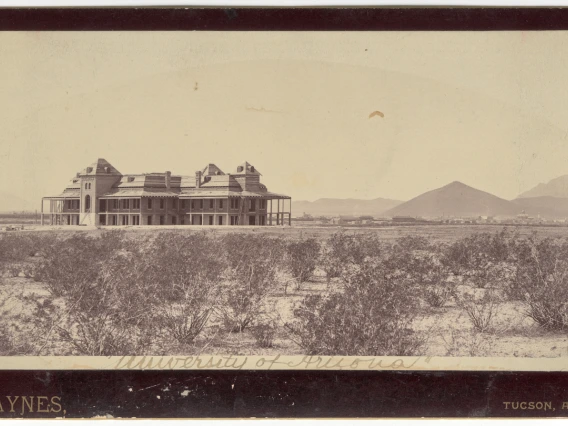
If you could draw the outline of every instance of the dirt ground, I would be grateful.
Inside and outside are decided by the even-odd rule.
[[[474,332],[467,314],[451,300],[442,308],[434,308],[424,305],[414,328],[428,338],[422,355],[433,356],[487,356],[510,357],[568,357],[568,335],[558,332],[545,332],[524,315],[520,302],[500,302],[493,326],[489,331],[481,333]],[[213,321],[204,334],[190,347],[185,346],[163,348],[170,355],[193,354],[197,352],[211,354],[255,355],[302,354],[301,348],[293,341],[284,324],[292,319],[294,307],[308,294],[321,294],[327,291],[326,277],[318,270],[312,280],[298,288],[292,283],[285,293],[281,292],[270,297],[267,311],[278,325],[273,348],[260,348],[250,332],[234,333],[223,332],[220,326]],[[5,274],[0,280],[0,315],[16,334],[22,336],[33,336],[33,301],[48,297],[49,293],[45,285],[22,275],[14,277]],[[375,232],[386,240],[407,235],[423,235],[441,241],[447,241],[476,232],[496,232],[503,227],[483,226],[420,226],[410,226],[366,229],[360,228],[348,228],[346,232]],[[192,232],[198,229],[207,229],[212,232],[261,232],[276,236],[313,236],[322,240],[340,228],[291,227],[255,228],[207,227],[163,227],[124,227],[125,231],[142,234],[172,228],[184,232]],[[528,235],[536,230],[539,235],[568,237],[568,228],[562,227],[519,227],[521,235]],[[69,355],[70,348],[63,344],[45,345],[43,355]],[[37,229],[46,232],[77,232],[77,228],[63,227],[38,227]],[[96,229],[86,227],[79,232],[101,232]]]

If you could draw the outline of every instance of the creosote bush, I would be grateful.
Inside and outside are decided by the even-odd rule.
[[[382,245],[378,238],[374,235],[357,234],[351,235],[342,230],[338,232],[333,233],[328,240],[324,242],[321,248],[321,256],[320,263],[321,267],[326,274],[327,281],[330,283],[331,279],[340,277],[346,270],[355,265],[361,265],[366,259],[379,257],[382,253]]]
[[[568,330],[568,243],[547,238],[538,241],[534,236],[518,244],[517,251],[518,257],[516,275],[512,284],[508,289],[508,294],[512,299],[521,300],[524,306],[525,314],[532,319],[540,326],[547,330],[563,331]]]
[[[276,331],[276,328],[274,324],[267,323],[263,323],[252,327],[251,332],[254,337],[256,342],[259,347],[264,348],[272,348],[274,343],[274,339]]]
[[[223,238],[224,256],[227,260],[228,266],[225,274],[226,282],[221,291],[221,302],[218,307],[218,315],[221,319],[225,329],[230,332],[241,332],[252,325],[265,312],[267,296],[275,293],[277,286],[276,276],[285,253],[285,247],[281,241],[264,235],[254,235],[228,234]]]
[[[500,301],[494,291],[488,290],[484,292],[483,297],[478,297],[474,294],[470,293],[462,293],[454,292],[454,299],[456,300],[456,304],[465,311],[473,327],[476,332],[486,332],[492,327],[495,317],[498,313]]]
[[[297,282],[299,287],[301,283],[305,282],[310,280],[316,268],[320,252],[320,244],[313,238],[308,238],[290,242],[286,246],[287,258],[287,266],[292,276]]]
[[[360,355],[379,356],[396,355],[400,356],[417,354],[426,341],[412,330],[412,323],[416,316],[416,299],[408,283],[393,277],[392,271],[385,270],[381,265],[366,263],[358,270],[350,274],[342,291],[336,291],[326,296],[314,295],[307,296],[294,311],[295,320],[287,325],[293,339],[308,355]]]

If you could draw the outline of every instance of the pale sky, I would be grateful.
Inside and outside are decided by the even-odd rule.
[[[314,200],[320,198],[391,198],[405,200],[457,180],[509,200],[538,184],[568,173],[568,32],[348,32],[40,32],[0,33],[0,194],[12,194],[38,205],[42,196],[59,194],[74,174],[102,156],[124,174],[167,171],[190,175],[210,162],[231,173],[244,160],[256,166],[269,190],[290,195],[294,200]],[[385,116],[367,118],[377,109]]]

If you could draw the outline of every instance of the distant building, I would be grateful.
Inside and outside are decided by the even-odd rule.
[[[213,164],[208,165],[193,176],[172,175],[169,171],[162,173],[122,174],[104,159],[100,159],[76,175],[60,195],[42,198],[41,221],[54,225],[176,225],[282,225],[291,223],[291,197],[270,192],[260,181],[261,174],[253,166],[246,162],[238,166],[232,174],[226,174]]]
[[[418,219],[414,217],[408,216],[394,216],[392,219],[393,222],[414,222],[418,221]]]

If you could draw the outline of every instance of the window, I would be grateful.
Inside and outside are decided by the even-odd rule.
[[[243,170],[243,166],[238,166],[237,171],[239,173],[241,173]]]
[[[172,225],[176,225],[177,219],[175,216],[172,216]]]
[[[210,215],[208,221],[209,225],[213,225],[214,223],[214,216]]]
[[[164,225],[165,221],[165,218],[162,214],[160,217],[160,225]]]
[[[149,198],[148,201],[148,209],[152,209],[152,199]]]
[[[85,190],[89,189],[88,188],[88,183],[85,183]]]
[[[219,208],[222,209],[223,209],[223,201],[221,198],[219,201]]]
[[[262,209],[266,209],[266,200],[262,199],[263,200],[259,200],[259,208]]]
[[[253,212],[256,211],[256,200],[251,199],[250,202],[250,204],[249,211]]]
[[[133,209],[140,209],[140,199],[134,199],[132,200],[133,202]]]
[[[238,225],[238,216],[231,216],[231,225]]]
[[[129,209],[129,199],[123,199],[121,200],[120,201],[122,210],[123,209]]]
[[[214,207],[214,201],[215,200],[211,199],[209,201],[209,209],[213,209]]]
[[[181,209],[185,209],[186,207],[186,200],[184,199],[182,200],[181,201]]]
[[[134,177],[131,176],[127,178],[127,182],[132,182],[134,181]]]
[[[150,225],[152,225],[152,216],[148,216],[147,224]]]
[[[259,216],[259,225],[264,226],[265,224],[265,216],[261,215],[263,216]]]
[[[87,195],[85,198],[85,211],[89,211],[91,207],[91,199],[90,195]]]
[[[164,199],[160,199],[160,209],[164,209]]]
[[[185,218],[183,215],[180,219],[180,225],[184,225],[185,223]]]
[[[231,209],[238,209],[239,207],[239,200],[238,198],[234,198],[230,200],[230,205]]]
[[[223,216],[219,216],[218,219],[218,225],[223,225]]]
[[[113,209],[117,209],[118,207],[118,200],[116,199],[114,199],[112,204],[113,208]]]
[[[174,198],[172,201],[173,207],[175,209],[177,209],[178,205],[176,204],[178,204],[178,200]]]
[[[202,199],[200,200],[199,201],[199,208],[202,209],[203,209],[204,204],[204,200]]]
[[[106,212],[106,200],[102,199],[101,198],[100,203],[99,210],[104,212],[105,210]]]

